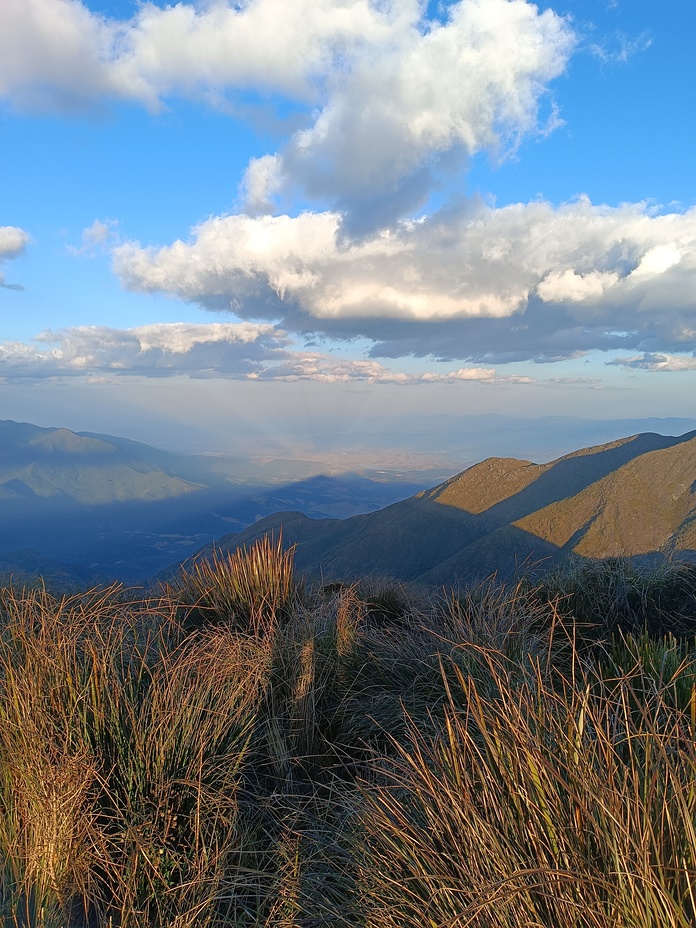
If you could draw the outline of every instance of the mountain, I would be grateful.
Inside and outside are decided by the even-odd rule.
[[[254,461],[220,455],[178,455],[135,441],[104,434],[71,431],[5,420],[0,422],[0,561],[1,572],[24,577],[38,574],[66,581],[75,576],[139,583],[232,528],[243,529],[272,512],[293,507],[314,516],[347,516],[378,509],[423,488],[430,480],[372,478],[358,474],[324,475],[319,462]],[[301,481],[290,476],[300,462],[300,473],[315,472]],[[33,552],[34,561],[25,557],[25,551]]]
[[[47,557],[29,549],[0,553],[0,584],[19,586],[34,583],[38,577],[54,591],[61,592],[90,589],[101,584],[103,578],[87,568],[79,565],[69,564]]]
[[[0,499],[62,498],[84,504],[96,505],[115,501],[167,499],[200,489],[201,485],[183,479],[168,472],[145,453],[147,446],[140,446],[140,453],[106,437],[74,433],[64,428],[41,428],[30,424],[0,420]]]
[[[489,458],[435,487],[376,512],[341,520],[329,519],[313,520],[298,512],[279,513],[263,519],[241,533],[226,535],[213,545],[224,552],[249,545],[266,533],[282,534],[284,545],[296,545],[296,567],[311,576],[348,580],[372,574],[431,584],[462,582],[496,573],[502,577],[513,575],[522,565],[548,567],[571,554],[595,558],[619,556],[646,557],[673,555],[696,558],[696,430],[677,438],[645,433],[577,451],[542,465],[513,458]],[[204,547],[195,557],[210,556],[212,545]]]

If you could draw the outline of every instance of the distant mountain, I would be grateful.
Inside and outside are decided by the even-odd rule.
[[[53,591],[85,590],[101,584],[105,578],[83,566],[65,563],[42,555],[29,549],[0,553],[0,584],[19,587],[35,583],[39,577]]]
[[[302,480],[291,480],[292,461],[253,462],[239,457],[178,455],[124,438],[95,433],[79,433],[6,420],[0,422],[0,573],[70,578],[80,571],[86,583],[95,577],[142,583],[167,565],[233,528],[242,529],[272,512],[293,507],[314,516],[347,516],[378,509],[423,487],[430,481],[372,479],[351,473],[332,478],[319,473]],[[33,566],[24,555],[26,550],[34,553]]]
[[[0,499],[63,498],[85,504],[96,505],[115,501],[164,499],[199,490],[202,486],[170,473],[152,459],[154,450],[142,445],[121,443],[106,436],[81,435],[62,428],[41,428],[30,424],[0,420]]]
[[[214,546],[223,551],[250,544],[267,533],[282,534],[285,546],[296,545],[296,567],[309,575],[348,580],[372,574],[425,583],[455,583],[489,575],[510,576],[523,565],[548,567],[571,554],[595,558],[615,556],[649,557],[675,555],[696,558],[696,431],[676,438],[647,433],[584,449],[542,465],[510,458],[489,458],[432,489],[376,512],[345,519],[312,520],[297,512],[278,513],[263,519],[243,532],[222,537]],[[209,556],[213,546],[205,546],[195,557]]]

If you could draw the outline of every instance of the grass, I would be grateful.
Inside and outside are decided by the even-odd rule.
[[[546,574],[539,586],[549,600],[560,599],[562,608],[583,625],[587,635],[595,628],[599,636],[621,631],[640,634],[643,630],[654,636],[670,632],[682,636],[693,637],[696,633],[696,566],[674,561],[665,560],[651,566],[640,566],[625,558],[611,558],[595,561],[577,558],[569,560],[564,566]]]
[[[476,684],[461,676],[461,693],[448,696],[441,732],[424,737],[415,723],[405,744],[396,745],[396,759],[385,765],[383,781],[366,793],[368,831],[365,843],[365,878],[370,926],[468,925],[495,928],[521,925],[600,926],[693,925],[696,914],[696,834],[694,830],[696,758],[691,720],[659,697],[635,713],[636,691],[625,678],[608,687],[589,674],[556,684],[537,673],[520,684],[493,660],[490,668],[497,681],[498,699],[481,699]]]
[[[43,589],[1,588],[0,612],[0,923],[7,928],[151,927],[314,928],[331,925],[361,928],[532,928],[685,928],[696,923],[696,659],[692,568],[675,565],[643,572],[627,561],[576,565],[539,583],[495,584],[426,596],[384,580],[309,589],[294,574],[291,554],[269,539],[249,550],[198,564],[150,598],[134,598],[118,587],[59,597]]]

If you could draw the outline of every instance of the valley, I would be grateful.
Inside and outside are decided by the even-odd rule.
[[[371,575],[428,585],[463,583],[493,575],[504,579],[528,570],[542,572],[570,557],[600,558],[626,556],[646,560],[696,557],[696,431],[673,437],[645,432],[576,450],[541,464],[511,456],[489,456],[450,476],[454,468],[445,452],[381,455],[357,451],[350,456],[351,473],[337,451],[324,462],[306,457],[245,459],[242,455],[179,455],[124,438],[6,421],[0,422],[0,574],[18,579],[39,576],[62,587],[118,581],[136,586],[176,574],[182,564],[251,545],[268,533],[295,548],[296,565],[306,576],[347,581]],[[489,434],[491,447],[504,447],[502,432]]]

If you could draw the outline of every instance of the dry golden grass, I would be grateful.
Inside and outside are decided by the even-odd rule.
[[[136,601],[117,587],[58,599],[41,589],[0,591],[0,923],[7,928],[143,928],[317,928],[328,924],[359,928],[647,928],[685,928],[696,923],[696,658],[693,641],[628,631],[610,638],[623,602],[657,602],[667,617],[671,589],[663,576],[657,587],[614,564],[580,603],[608,603],[608,624],[583,643],[557,577],[558,600],[545,589],[488,585],[415,603],[403,589],[365,585],[308,591],[294,578],[291,554],[268,542],[246,552],[202,566],[157,597]],[[684,623],[684,577],[676,576],[680,617]],[[575,573],[569,580],[573,596],[580,596]]]
[[[449,693],[441,731],[425,737],[414,723],[407,743],[395,746],[397,758],[385,765],[382,783],[366,791],[365,886],[370,928],[406,928],[424,925],[490,928],[540,925],[557,928],[636,928],[649,925],[685,928],[696,919],[696,747],[692,719],[656,695],[650,706],[636,702],[637,691],[628,677],[608,684],[579,669],[574,681],[552,683],[539,672],[520,685],[493,654],[488,661],[499,697],[482,699],[473,680],[460,676],[458,693]]]

